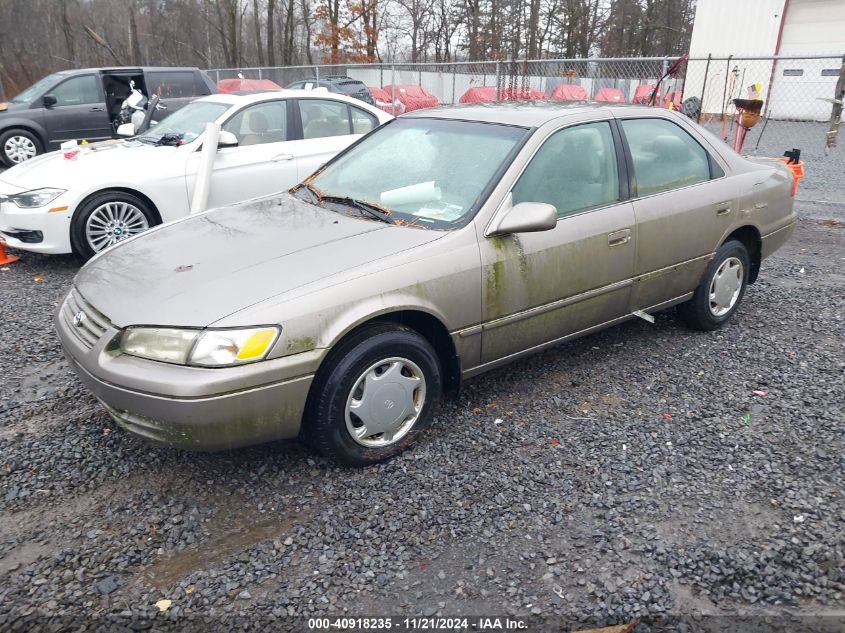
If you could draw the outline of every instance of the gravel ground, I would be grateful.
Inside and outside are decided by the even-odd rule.
[[[148,446],[117,428],[79,384],[61,357],[49,316],[77,268],[72,258],[30,256],[0,272],[4,311],[0,352],[0,630],[28,630],[39,616],[60,627],[111,614],[138,628],[177,626],[203,616],[217,628],[316,615],[504,614],[538,617],[538,623],[581,622],[611,623],[691,614],[764,616],[812,615],[845,616],[844,446],[845,227],[803,218],[792,241],[767,263],[732,323],[719,333],[688,332],[668,311],[652,326],[640,320],[594,335],[472,381],[442,407],[428,436],[414,449],[388,463],[359,470],[341,468],[290,442],[214,455],[198,455]],[[713,618],[678,624],[673,630],[739,630],[731,619],[725,629],[702,629]],[[173,601],[167,612],[156,616],[161,598]],[[661,629],[654,620],[636,630]],[[845,619],[818,620],[841,627]]]

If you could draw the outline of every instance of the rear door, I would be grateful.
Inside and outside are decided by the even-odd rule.
[[[728,176],[712,154],[689,132],[670,119],[655,117],[620,118],[619,124],[628,147],[630,165],[634,176],[631,184],[638,235],[634,272],[635,280],[632,296],[632,310],[645,309],[680,297],[696,288],[707,266],[710,256],[738,214],[738,185]]]
[[[297,183],[296,141],[290,140],[289,110],[290,106],[289,100],[278,99],[245,106],[222,125],[222,129],[232,133],[238,138],[239,146],[220,148],[215,159],[208,204],[209,209],[255,197],[267,195],[286,190]],[[193,191],[194,183],[200,160],[200,151],[195,151],[188,162],[187,175],[188,191]]]
[[[53,88],[48,94],[56,98],[56,104],[44,110],[44,124],[48,132],[51,143],[54,149],[62,142],[68,140],[85,140],[92,141],[112,138],[112,129],[106,107],[99,75],[92,73],[69,77]]]
[[[378,126],[378,119],[371,113],[342,101],[325,98],[301,98],[296,100],[299,118],[298,125],[301,140],[297,141],[298,177],[300,181],[306,178],[342,150],[366,133]]]

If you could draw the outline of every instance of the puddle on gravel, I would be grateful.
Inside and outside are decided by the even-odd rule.
[[[240,508],[232,513],[219,512],[218,516],[225,514],[225,519],[212,519],[212,525],[217,522],[210,537],[190,548],[179,551],[156,562],[141,572],[142,579],[147,583],[159,589],[171,586],[192,573],[206,569],[265,540],[281,538],[288,535],[294,525],[306,518],[302,511],[281,515],[277,513],[272,516],[260,514],[251,508]]]

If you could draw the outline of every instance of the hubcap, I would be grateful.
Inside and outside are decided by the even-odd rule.
[[[388,446],[398,441],[409,433],[419,418],[425,402],[426,386],[424,374],[418,366],[408,359],[395,357],[378,361],[365,370],[356,381],[348,396],[345,411],[346,427],[351,436],[357,443],[370,448]]]
[[[720,317],[730,312],[738,300],[744,277],[744,270],[742,262],[737,257],[731,257],[722,262],[713,277],[710,285],[709,298],[709,304],[711,312],[715,317]]]
[[[32,140],[24,136],[12,136],[4,143],[4,152],[6,157],[15,165],[35,157],[37,152],[36,147]]]
[[[89,245],[94,252],[98,252],[120,241],[147,230],[150,226],[146,217],[135,205],[124,202],[108,202],[96,208],[89,217],[86,223],[86,237]]]

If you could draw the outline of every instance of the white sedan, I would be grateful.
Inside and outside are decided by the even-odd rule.
[[[75,157],[69,159],[61,151],[45,154],[0,173],[0,236],[13,248],[48,254],[74,253],[85,259],[113,244],[154,226],[189,215],[206,123],[215,121],[223,127],[214,166],[207,207],[213,208],[285,190],[308,176],[326,161],[363,135],[393,117],[359,100],[323,91],[282,90],[252,94],[217,94],[195,100],[136,138],[83,147]]]

